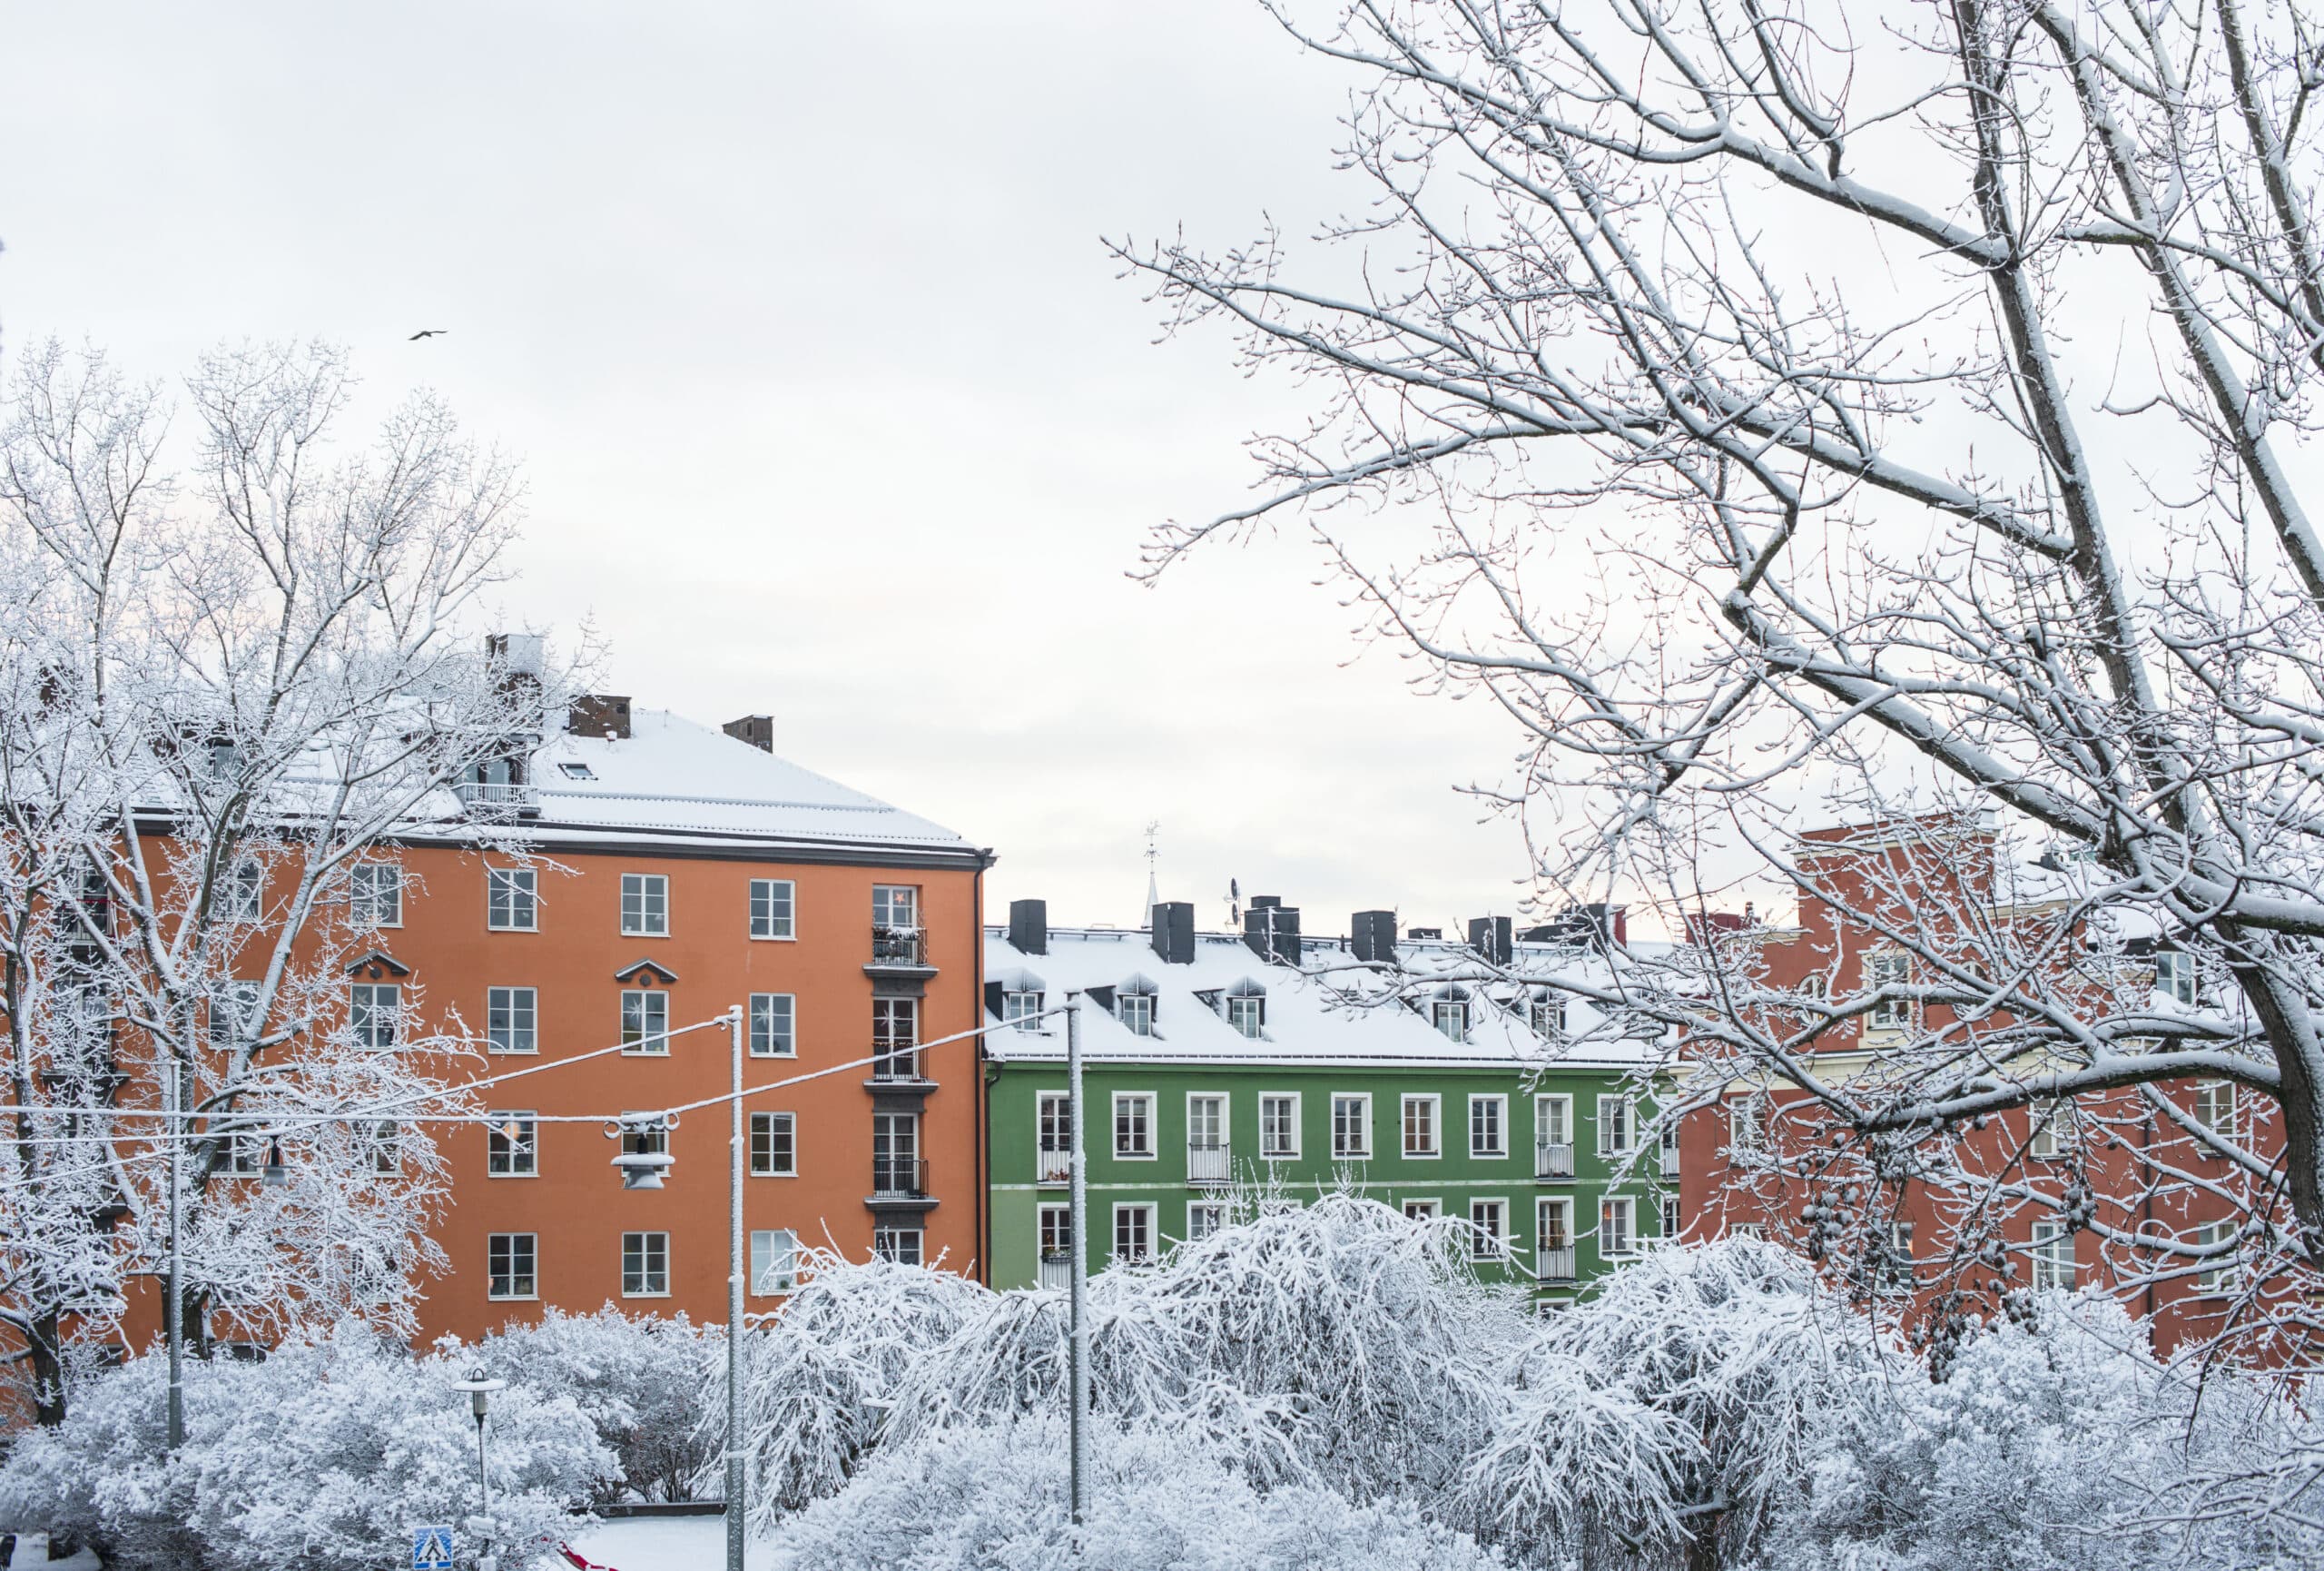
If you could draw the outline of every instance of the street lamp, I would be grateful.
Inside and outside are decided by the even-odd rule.
[[[490,1496],[488,1476],[486,1466],[486,1429],[488,1395],[506,1387],[506,1381],[489,1377],[481,1366],[472,1368],[466,1379],[453,1382],[453,1388],[468,1393],[477,1427],[479,1483],[482,1507],[480,1515],[487,1524],[487,1534],[490,1531]],[[497,1571],[497,1556],[487,1554],[479,1556],[478,1571]]]

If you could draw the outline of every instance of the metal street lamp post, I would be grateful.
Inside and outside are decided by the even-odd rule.
[[[489,1483],[486,1457],[486,1433],[488,1394],[505,1388],[506,1381],[489,1377],[482,1367],[473,1368],[466,1380],[453,1382],[454,1388],[468,1392],[477,1428],[481,1516],[487,1524],[486,1532],[489,1535],[491,1512]],[[497,1571],[497,1556],[487,1553],[478,1557],[478,1571]]]
[[[1079,1004],[1068,994],[1066,1013],[1068,1067],[1068,1101],[1071,1137],[1069,1225],[1072,1258],[1069,1269],[1069,1334],[1070,1421],[1069,1504],[1071,1523],[1078,1527],[1084,1523],[1088,1510],[1088,1472],[1087,1454],[1089,1425],[1090,1382],[1085,1298],[1088,1256],[1086,1164],[1084,1130],[1083,1070],[1078,1024]]]

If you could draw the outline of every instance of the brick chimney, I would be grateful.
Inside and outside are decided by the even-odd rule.
[[[632,735],[631,701],[627,696],[592,694],[575,698],[568,714],[567,730],[576,736],[629,740]]]
[[[773,722],[771,715],[750,715],[726,723],[723,727],[724,734],[769,753],[773,751]]]

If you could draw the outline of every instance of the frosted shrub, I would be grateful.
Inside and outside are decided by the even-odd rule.
[[[884,1448],[839,1499],[818,1502],[788,1525],[777,1541],[777,1571],[1484,1571],[1503,1562],[1465,1536],[1392,1503],[1359,1507],[1327,1490],[1295,1483],[1263,1492],[1243,1472],[1169,1425],[1100,1423],[1092,1443],[1091,1510],[1078,1554],[1068,1526],[1068,1426],[1053,1415],[953,1429],[940,1438]]]
[[[477,1487],[475,1434],[467,1396],[453,1388],[466,1364],[443,1355],[413,1359],[352,1327],[320,1339],[288,1342],[261,1364],[191,1362],[186,1371],[186,1442],[173,1456],[163,1453],[164,1357],[150,1352],[83,1390],[63,1427],[24,1435],[0,1470],[0,1511],[24,1527],[50,1527],[101,1540],[126,1565],[181,1563],[272,1571],[373,1571],[414,1522],[453,1521],[473,1543],[484,1536]],[[616,1465],[573,1400],[515,1384],[493,1397],[490,1453],[495,1542],[520,1555],[564,1536],[567,1509],[615,1473]]]
[[[782,1514],[838,1491],[878,1438],[889,1407],[911,1362],[942,1345],[995,1295],[977,1283],[946,1271],[881,1261],[850,1262],[833,1253],[812,1250],[803,1263],[807,1275],[781,1311],[745,1340],[743,1404],[746,1466],[750,1468],[753,1531],[767,1533]],[[701,1481],[724,1464],[714,1457],[724,1441],[723,1393],[704,1393],[702,1437],[709,1460]]]
[[[618,1457],[621,1472],[601,1498],[609,1499],[624,1492],[645,1500],[688,1499],[697,1474],[715,1459],[715,1446],[701,1433],[701,1387],[713,1374],[724,1378],[724,1332],[694,1328],[685,1317],[629,1316],[609,1304],[593,1315],[575,1315],[550,1309],[538,1324],[509,1326],[487,1338],[476,1348],[476,1357],[499,1378],[570,1396],[594,1424],[597,1436]]]
[[[2218,1369],[2199,1379],[2152,1359],[2142,1330],[2111,1300],[2039,1296],[2024,1324],[2002,1324],[1970,1339],[1943,1384],[1899,1384],[1840,1422],[1823,1425],[1798,1500],[1781,1517],[1766,1558],[1788,1568],[1876,1565],[1919,1571],[1973,1565],[2002,1571],[2118,1571],[2125,1566],[2237,1566],[2315,1565],[2324,1542],[2300,1536],[2283,1517],[2186,1498],[2192,1484],[2269,1469],[2270,1458],[2297,1455],[2290,1412],[2250,1377]]]

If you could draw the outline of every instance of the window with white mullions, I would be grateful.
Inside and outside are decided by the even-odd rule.
[[[624,990],[621,994],[620,1045],[625,1054],[640,1056],[667,1056],[669,1052],[668,994],[652,989]]]
[[[2030,1265],[2029,1280],[2033,1288],[2071,1290],[2075,1284],[2076,1268],[2073,1234],[2062,1221],[2053,1219],[2036,1219],[2031,1226]]]
[[[1296,1093],[1262,1095],[1260,1100],[1261,1152],[1262,1159],[1296,1158],[1300,1152],[1299,1131],[1299,1099]]]
[[[644,1231],[623,1234],[623,1297],[666,1297],[669,1292],[669,1257],[668,1236],[665,1232]]]
[[[487,989],[487,1033],[491,1052],[532,1054],[537,1052],[537,991],[531,987],[496,986]]]
[[[495,1177],[537,1177],[537,1115],[532,1112],[506,1112],[487,1114],[487,1175]]]
[[[1151,993],[1123,993],[1118,995],[1116,1001],[1116,1016],[1132,1034],[1143,1037],[1153,1035],[1156,1000]]]
[[[219,919],[228,923],[255,923],[262,918],[265,875],[263,865],[254,858],[244,858],[232,865],[220,883],[214,903]]]
[[[795,1115],[789,1112],[753,1112],[749,1119],[749,1169],[753,1176],[796,1176],[795,1153]]]
[[[2193,955],[2182,951],[2162,950],[2154,954],[2156,989],[2159,993],[2183,1006],[2193,1007],[2198,998],[2196,972]]]
[[[1370,1157],[1371,1096],[1361,1093],[1335,1093],[1333,1098],[1333,1155],[1342,1159],[1364,1159]]]
[[[749,936],[755,940],[787,940],[794,938],[795,886],[793,880],[753,879],[749,887]]]
[[[1440,1097],[1433,1094],[1407,1094],[1402,1099],[1403,1152],[1406,1157],[1433,1158],[1440,1155],[1439,1134]]]
[[[873,1078],[913,1082],[920,1078],[920,1060],[916,1049],[919,1039],[919,1000],[911,998],[875,998],[872,1002],[872,1046],[875,1056]]]
[[[1498,1094],[1472,1094],[1470,1098],[1470,1155],[1478,1158],[1497,1158],[1507,1155],[1506,1125],[1506,1096]]]
[[[666,875],[631,873],[621,875],[621,934],[632,936],[667,936],[669,932],[668,881]]]
[[[213,985],[209,1006],[209,1039],[214,1047],[251,1041],[258,1035],[262,1023],[258,1017],[258,1003],[264,984],[260,980],[227,980]],[[111,1013],[100,994],[95,1008],[75,1008],[72,1013],[101,1020]]]
[[[1472,1200],[1470,1210],[1472,1260],[1481,1261],[1506,1260],[1509,1253],[1506,1201],[1496,1199]]]
[[[1154,1128],[1155,1097],[1148,1093],[1126,1093],[1113,1095],[1114,1132],[1114,1154],[1118,1158],[1149,1158],[1155,1156]]]
[[[537,871],[529,868],[487,868],[487,926],[492,931],[529,932],[537,931]]]
[[[366,862],[354,864],[350,869],[350,925],[359,932],[376,928],[402,926],[403,906],[403,868],[392,863]]]
[[[376,1051],[392,1050],[399,1042],[400,991],[399,984],[360,983],[350,986],[350,1028],[357,1046]]]
[[[1637,1252],[1635,1200],[1628,1197],[1612,1197],[1601,1200],[1599,1243],[1600,1255],[1609,1259],[1625,1258]]]
[[[916,1227],[882,1226],[875,1228],[873,1237],[873,1252],[878,1259],[898,1265],[919,1266],[923,1263],[924,1230]]]
[[[790,1230],[762,1230],[750,1232],[750,1250],[751,1292],[761,1297],[793,1291],[797,1286],[799,1249],[795,1232]]]
[[[753,1056],[795,1057],[794,995],[784,993],[753,993],[749,1000],[749,1052]]]
[[[1911,965],[1909,955],[1890,950],[1867,955],[1864,963],[1864,982],[1867,991],[1887,988],[1899,988],[1910,985]],[[1892,996],[1875,1005],[1868,1019],[1874,1028],[1902,1029],[1912,1026],[1915,1012],[1912,1000]]]
[[[1043,993],[1037,991],[1008,991],[1003,993],[1003,1022],[1023,1031],[1037,1030],[1043,1009]]]
[[[1114,1208],[1114,1258],[1120,1261],[1134,1263],[1148,1262],[1154,1259],[1155,1207],[1149,1204],[1117,1204]]]
[[[1615,1096],[1599,1096],[1597,1107],[1597,1151],[1600,1156],[1630,1154],[1636,1148],[1637,1131],[1633,1099]]]
[[[1216,1234],[1228,1225],[1228,1207],[1225,1202],[1197,1201],[1188,1205],[1186,1238],[1189,1242],[1197,1241]]]
[[[529,1233],[495,1233],[487,1236],[487,1297],[493,1299],[530,1299],[537,1297],[537,1235]]]
[[[358,1126],[358,1135],[370,1175],[377,1177],[391,1177],[399,1175],[402,1170],[401,1135],[398,1123],[392,1121],[377,1121]]]

